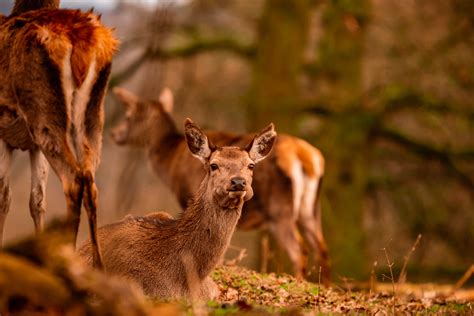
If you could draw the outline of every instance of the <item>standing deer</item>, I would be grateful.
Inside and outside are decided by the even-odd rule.
[[[238,229],[250,229],[266,227],[289,256],[297,277],[303,277],[306,264],[303,245],[299,231],[303,235],[313,252],[317,256],[322,267],[323,281],[328,284],[330,276],[327,247],[323,236],[319,196],[324,168],[324,159],[320,151],[303,140],[287,135],[279,135],[274,151],[269,158],[259,165],[254,180],[255,197],[245,205],[238,225]],[[185,136],[180,134],[171,116],[173,108],[173,96],[169,88],[162,91],[159,101],[151,100],[142,100],[132,93],[122,88],[115,88],[114,92],[126,109],[126,118],[113,129],[112,137],[117,144],[146,147],[149,160],[156,174],[160,176],[176,195],[182,207],[185,207],[190,196],[197,189],[200,180],[204,175],[201,167],[186,150]],[[243,146],[251,140],[252,134],[235,135],[223,132],[208,132],[209,139],[217,145]]]
[[[108,272],[125,276],[137,282],[148,296],[171,298],[207,298],[215,296],[217,288],[208,275],[215,268],[227,248],[240,216],[244,202],[249,200],[253,197],[252,180],[254,166],[261,161],[270,153],[276,138],[276,132],[271,124],[254,137],[243,149],[236,147],[218,147],[188,118],[185,123],[185,142],[190,152],[204,167],[204,176],[185,211],[176,220],[163,211],[142,217],[127,216],[124,220],[100,228],[98,235],[102,247],[104,264]],[[90,243],[86,243],[78,252],[90,265]]]
[[[112,55],[116,49],[117,41],[112,37],[111,30],[102,26],[98,18],[91,12],[83,13],[78,10],[59,10],[59,0],[17,0],[11,15],[0,19],[0,243],[3,237],[4,225],[10,202],[9,174],[12,152],[16,149],[29,151],[31,162],[31,181],[30,210],[37,232],[42,231],[45,208],[45,188],[48,172],[48,161],[60,179],[65,194],[69,221],[75,239],[78,230],[81,208],[83,200],[88,217],[95,267],[101,267],[100,252],[96,237],[97,190],[94,179],[94,174],[99,162],[104,121],[103,100],[110,72]]]

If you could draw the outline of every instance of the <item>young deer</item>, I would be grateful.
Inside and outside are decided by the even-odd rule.
[[[319,195],[324,168],[324,158],[318,150],[303,140],[287,135],[279,135],[275,149],[269,158],[259,165],[254,180],[255,197],[245,205],[238,225],[238,229],[251,229],[265,226],[287,253],[293,265],[296,276],[303,277],[306,263],[300,232],[304,237],[315,255],[319,258],[322,269],[323,280],[327,283],[330,275],[327,248],[323,235],[321,223],[321,211],[319,205]],[[173,107],[173,96],[169,89],[163,90],[159,101],[141,99],[123,88],[117,88],[113,91],[126,108],[126,119],[119,123],[112,132],[112,137],[119,146],[127,144],[146,147],[149,159],[155,172],[168,184],[177,197],[182,207],[185,207],[188,199],[197,188],[200,180],[204,175],[201,167],[186,150],[185,137],[179,133],[171,115]],[[236,135],[223,132],[208,132],[209,139],[217,145],[243,146],[251,140],[252,134]]]
[[[45,187],[49,163],[62,182],[67,204],[68,216],[72,231],[76,237],[83,198],[88,217],[95,266],[101,267],[100,253],[96,239],[96,224],[97,190],[94,179],[94,174],[99,161],[104,120],[103,100],[110,72],[112,56],[118,44],[109,29],[102,26],[97,16],[90,12],[84,13],[77,10],[58,10],[59,0],[17,0],[11,16],[0,18],[0,243],[3,236],[3,229],[10,202],[9,173],[13,149],[29,150],[31,162],[31,184],[30,209],[37,232],[42,230],[45,207]]]
[[[272,124],[264,129],[243,149],[236,147],[216,147],[195,123],[187,119],[185,125],[185,141],[189,150],[204,166],[204,176],[185,211],[176,220],[163,211],[142,217],[127,216],[124,220],[100,228],[98,235],[102,247],[104,264],[108,272],[125,276],[140,284],[146,294],[154,297],[191,298],[209,298],[217,288],[208,276],[216,266],[227,248],[240,216],[243,204],[253,196],[252,184],[253,168],[269,154],[277,137]],[[86,243],[80,250],[80,255],[90,264],[90,244]]]

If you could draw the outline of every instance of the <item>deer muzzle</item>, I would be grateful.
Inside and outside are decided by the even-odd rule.
[[[110,135],[114,142],[118,145],[123,145],[127,142],[128,134],[126,129],[119,126],[111,131]]]
[[[231,184],[229,192],[230,191],[244,191],[246,188],[246,181],[244,178],[240,177],[233,177],[231,180]]]

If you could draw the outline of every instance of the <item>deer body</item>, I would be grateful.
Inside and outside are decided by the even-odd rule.
[[[305,265],[304,251],[300,236],[300,232],[319,259],[322,269],[324,282],[329,280],[329,266],[327,248],[323,235],[321,223],[321,211],[319,207],[319,195],[321,182],[324,171],[324,159],[321,152],[303,140],[287,135],[280,134],[275,144],[273,152],[268,158],[256,167],[257,171],[253,180],[255,197],[244,205],[238,228],[243,229],[267,228],[288,255],[293,265],[295,273],[299,277],[303,276]],[[176,195],[182,207],[185,208],[188,200],[197,187],[204,174],[202,167],[186,149],[185,136],[179,133],[170,115],[172,107],[172,96],[169,90],[164,91],[159,101],[144,101],[124,89],[116,88],[115,93],[126,106],[126,119],[113,130],[112,136],[117,143],[142,146],[146,147],[148,158],[156,174],[161,177]],[[236,135],[224,132],[214,131],[206,133],[210,140],[218,146],[242,146],[252,140],[252,134]]]
[[[110,71],[112,57],[117,44],[110,31],[101,25],[98,18],[93,13],[83,13],[77,10],[58,10],[59,0],[17,0],[11,16],[0,19],[0,166],[0,192],[0,243],[2,238],[4,222],[9,206],[9,171],[12,151],[16,149],[29,150],[31,159],[32,179],[30,209],[37,232],[42,230],[45,207],[45,188],[48,171],[48,161],[63,184],[72,233],[76,236],[83,198],[89,221],[89,225],[94,243],[94,262],[100,267],[100,256],[98,246],[95,240],[97,196],[94,174],[99,162],[103,125],[103,100]]]
[[[120,222],[100,228],[98,236],[102,246],[104,263],[108,272],[125,276],[139,283],[149,296],[167,297],[208,298],[215,295],[216,287],[208,276],[215,267],[229,245],[231,237],[239,219],[244,201],[248,200],[254,195],[251,186],[253,165],[263,159],[271,150],[276,134],[271,127],[264,130],[251,141],[246,151],[236,147],[216,147],[210,150],[205,148],[210,141],[204,140],[202,132],[189,120],[186,124],[186,142],[192,153],[204,163],[206,172],[198,188],[186,209],[179,218],[175,219],[163,212],[141,217],[128,216]],[[90,244],[86,243],[80,250],[80,254],[90,263]],[[255,151],[260,151],[255,156],[251,153]]]

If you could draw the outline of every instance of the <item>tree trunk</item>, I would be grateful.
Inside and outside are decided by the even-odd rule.
[[[259,26],[257,44],[257,55],[253,64],[253,83],[248,101],[249,107],[248,114],[249,130],[257,130],[268,123],[271,118],[276,125],[278,132],[293,130],[296,122],[294,114],[299,102],[300,91],[298,81],[301,75],[301,68],[303,55],[307,40],[311,0],[267,0],[263,12]]]
[[[323,214],[333,269],[340,276],[361,278],[370,268],[365,255],[364,236],[362,225],[364,200],[368,178],[368,135],[373,122],[372,117],[363,110],[362,61],[364,41],[364,32],[368,10],[368,0],[356,2],[332,1],[325,5],[322,20],[324,32],[317,51],[318,59],[316,63],[316,89],[320,102],[329,106],[336,114],[325,121],[323,134],[318,143],[326,157],[327,165],[325,180],[325,190],[329,205],[323,203]],[[328,87],[323,91],[317,88],[321,86]]]

